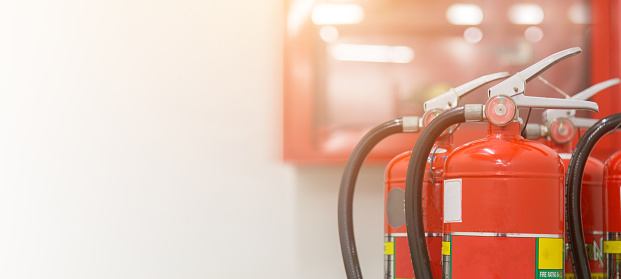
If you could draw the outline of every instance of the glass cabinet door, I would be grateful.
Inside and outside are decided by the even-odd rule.
[[[286,7],[284,75],[284,157],[286,161],[301,163],[344,163],[361,137],[370,129],[386,121],[403,116],[422,116],[424,101],[480,76],[503,71],[513,74],[553,53],[572,47],[581,47],[584,52],[557,64],[527,85],[526,95],[563,98],[562,92],[572,95],[599,81],[614,77],[611,71],[592,72],[593,61],[606,53],[594,54],[594,48],[601,49],[593,33],[601,31],[592,18],[604,18],[597,15],[589,1],[573,0],[529,1],[472,1],[468,2],[393,0],[386,1],[354,0],[315,1],[311,0],[288,0]],[[412,149],[418,134],[392,136],[377,146],[367,160],[375,162],[385,162],[399,153]],[[460,144],[483,136],[486,131],[480,124],[464,125],[456,135],[456,142]],[[487,85],[462,98],[462,103],[485,103]],[[529,121],[541,122],[541,110],[533,110]],[[524,119],[528,110],[520,111]]]

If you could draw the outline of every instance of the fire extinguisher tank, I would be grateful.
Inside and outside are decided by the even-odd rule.
[[[583,229],[589,264],[592,278],[604,278],[603,274],[604,270],[603,245],[604,238],[603,231],[603,208],[601,203],[603,196],[603,186],[602,188],[604,163],[597,159],[592,157],[588,157],[583,174],[581,202]],[[570,257],[567,257],[566,268],[566,273],[573,273],[573,268],[571,264]],[[569,167],[569,159],[563,159],[566,167]]]
[[[404,206],[405,183],[407,168],[412,152],[408,151],[401,154],[394,158],[388,165],[385,172],[385,229],[385,278],[414,278],[414,274],[407,241]],[[444,161],[453,148],[452,135],[445,139],[440,137],[432,150],[437,152],[430,154],[425,171],[422,190],[424,213],[424,222],[426,241],[429,248],[429,254],[431,261],[433,278],[442,278],[442,257],[441,253],[442,237],[442,192],[444,165]],[[433,173],[429,174],[430,168]]]
[[[443,278],[562,278],[564,256],[564,167],[561,159],[555,151],[540,143],[524,139],[520,135],[520,123],[512,122],[505,126],[489,125],[489,134],[486,138],[469,143],[454,150],[446,159],[444,172],[443,253]]]
[[[384,221],[384,265],[384,279],[401,279],[414,278],[414,273],[408,245],[405,212],[405,186],[408,167],[413,151],[408,151],[398,155],[387,165],[385,173],[384,204],[385,212]],[[444,160],[454,147],[452,135],[456,128],[448,130],[436,139],[432,151],[427,160],[422,189],[424,213],[425,242],[429,248],[428,255],[431,259],[432,273],[433,278],[442,278],[442,257],[441,253],[442,237],[442,193]],[[419,123],[420,128],[427,126],[431,121],[446,110],[456,107],[460,98],[486,83],[509,76],[507,72],[502,72],[483,76],[451,89],[444,93],[425,102],[424,107],[425,112]]]
[[[602,186],[604,165],[601,161],[593,157],[588,157],[586,163],[583,173],[581,200],[581,213],[587,254],[592,278],[603,278],[604,263],[603,254],[603,243],[604,239],[603,230],[603,209],[602,204],[603,190]],[[546,145],[557,151],[562,159],[566,172],[569,165],[572,153],[571,147],[571,143],[563,144],[557,144],[551,141],[546,141]],[[570,257],[566,257],[565,266],[565,270],[566,276],[574,276],[573,268]]]
[[[604,229],[608,232],[621,232],[621,198],[620,200],[621,184],[621,150],[612,155],[606,162],[604,169],[604,208],[606,209],[604,212]]]
[[[582,195],[581,204],[582,202],[583,228],[585,234],[601,234],[603,227],[602,213],[603,209],[601,206],[602,194],[602,187],[604,163],[597,159],[589,156],[584,171],[582,185]],[[569,159],[563,159],[564,162],[568,167],[569,163]]]
[[[604,231],[604,247],[605,269],[607,274],[607,278],[621,278],[621,251],[621,163],[621,151],[614,153],[606,162],[604,169],[603,187]]]
[[[581,203],[583,227],[586,247],[592,278],[603,278],[603,266],[604,262],[603,255],[603,208],[601,203],[602,199],[602,184],[604,164],[599,160],[592,157],[588,157],[583,173]],[[570,257],[566,257],[565,266],[565,271],[566,275],[574,275],[573,268]],[[570,162],[571,153],[559,153],[562,159],[566,170]]]

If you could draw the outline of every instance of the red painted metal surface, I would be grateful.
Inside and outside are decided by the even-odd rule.
[[[603,208],[601,203],[603,195],[602,186],[604,164],[596,158],[589,157],[584,170],[582,188],[581,204],[584,235],[591,273],[593,278],[602,278],[604,269],[603,262]],[[570,160],[564,160],[567,166]]]
[[[586,247],[589,258],[589,264],[593,278],[600,278],[603,274],[603,228],[602,185],[604,164],[599,160],[593,157],[589,157],[585,166],[582,183],[582,188],[581,203],[583,227]],[[560,154],[565,168],[566,173],[572,153],[572,143],[558,144],[551,140],[545,140],[544,143]],[[565,268],[566,275],[573,276],[573,269],[570,257],[566,257]],[[565,252],[568,254],[569,250]]]
[[[604,174],[603,191],[604,223],[603,221],[604,232],[621,232],[621,150],[612,155],[606,162],[604,169]]]
[[[621,269],[619,265],[621,258],[621,251],[619,243],[621,242],[621,151],[616,151],[606,162],[604,167],[603,190],[603,215],[604,219],[603,223],[604,231],[604,268],[607,278],[618,278],[621,274]]]
[[[491,278],[516,279],[533,278],[534,273],[535,259],[533,252],[535,245],[535,238],[497,238],[493,241],[489,241],[489,237],[463,236],[453,236],[452,242],[453,246],[454,257],[468,258],[477,259],[473,261],[453,261],[451,278]],[[501,278],[498,274],[502,274]]]
[[[551,238],[562,239],[565,234],[564,221],[564,167],[558,154],[548,147],[540,143],[523,139],[520,135],[520,123],[511,123],[503,127],[489,124],[489,134],[486,138],[469,143],[454,150],[447,158],[444,171],[445,192],[448,179],[461,179],[460,212],[461,220],[453,222],[444,221],[443,233],[446,241],[448,236],[452,236],[450,261],[444,265],[451,267],[444,273],[461,274],[451,278],[512,278],[517,270],[529,270],[528,275],[520,275],[519,278],[536,278],[537,268],[535,261],[538,252],[535,245],[521,245],[516,251],[515,246],[507,246],[506,242],[516,242],[528,240],[515,240],[511,238],[530,239]],[[561,268],[550,272],[562,274],[562,259],[559,259]],[[509,260],[525,266],[508,265],[504,262]],[[495,250],[480,251],[481,247],[496,247]],[[479,238],[471,236],[463,237],[464,234],[480,235],[487,234]],[[559,253],[563,253],[561,244]]]
[[[414,278],[414,274],[409,251],[407,237],[394,237],[395,247],[395,255],[394,262],[390,263],[394,265],[394,275],[385,276],[384,278],[390,278],[405,279]],[[428,247],[441,247],[442,243],[442,237],[428,237],[426,240]],[[441,249],[429,249],[429,255],[431,259],[442,259],[441,258]],[[434,278],[441,278],[441,265],[439,271],[435,264],[436,260],[431,260],[434,266],[432,271]],[[438,272],[440,275],[436,275]]]
[[[591,64],[590,68],[591,76],[591,83],[594,84],[615,77],[621,76],[621,19],[619,16],[621,9],[618,0],[604,0],[600,1],[590,1],[591,9],[592,26],[591,47],[590,55],[591,57]],[[594,114],[594,117],[600,119],[612,114],[621,112],[621,87],[613,87],[593,97],[592,101],[599,103],[599,113]],[[590,155],[604,161],[617,150],[621,149],[621,133],[615,133],[600,140],[593,151]]]
[[[585,233],[599,232],[603,231],[603,216],[601,203],[602,199],[602,185],[604,164],[596,158],[588,158],[585,168],[583,176],[582,191],[581,204],[583,220],[583,228]],[[569,164],[569,159],[564,159],[565,166]]]
[[[425,175],[422,191],[425,233],[430,235],[427,236],[427,242],[432,268],[432,273],[435,278],[441,278],[442,272],[442,268],[441,264],[442,260],[441,252],[442,246],[442,188],[443,182],[444,162],[447,156],[453,149],[453,140],[450,136],[442,143],[443,138],[440,138],[432,150],[433,157],[430,155],[425,171]],[[386,237],[395,237],[394,277],[386,277],[389,278],[414,278],[413,270],[407,240],[405,223],[398,227],[394,227],[389,224],[388,219],[387,210],[385,210],[384,232]],[[390,161],[386,169],[385,176],[385,209],[388,203],[388,194],[394,189],[399,189],[405,191],[405,181],[408,165],[411,155],[411,150],[399,155]],[[429,176],[430,165],[431,159],[433,161],[431,168],[435,176]],[[385,256],[385,261],[391,261],[390,257]],[[391,262],[386,266],[390,269]],[[405,250],[408,253],[400,253]]]
[[[596,158],[589,157],[585,166],[582,183],[581,207],[582,213],[583,228],[587,253],[589,257],[589,264],[593,278],[600,278],[603,274],[603,228],[603,213],[602,200],[603,196],[602,187],[604,164]],[[571,144],[558,145],[552,144],[552,148],[559,152],[564,164],[566,172],[569,165],[571,154],[566,151],[572,149],[567,147]],[[573,275],[573,269],[570,258],[566,256],[565,271],[567,275]],[[569,250],[565,251],[568,255]]]

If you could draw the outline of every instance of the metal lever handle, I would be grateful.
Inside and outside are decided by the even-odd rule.
[[[578,54],[582,51],[579,47],[576,47],[561,51],[551,55],[521,71],[502,82],[490,88],[487,95],[490,97],[501,95],[512,96],[519,94],[523,94],[525,90],[525,84],[557,63],[565,59]]]
[[[519,74],[525,78],[525,82],[528,82],[557,63],[565,59],[573,56],[579,54],[582,50],[578,47],[574,47],[569,49],[564,50],[551,55],[523,70]]]
[[[445,110],[456,107],[459,101],[459,98],[488,83],[495,80],[506,77],[510,75],[508,72],[500,72],[492,74],[483,76],[473,80],[454,88],[452,88],[448,91],[440,95],[429,100],[424,103],[424,110],[425,112],[429,111],[433,109],[440,109]]]
[[[598,107],[597,103],[586,101],[577,100],[559,99],[552,98],[538,97],[526,96],[522,94],[512,97],[518,107],[541,108],[547,108],[570,109],[580,109],[589,110],[593,111],[598,112]]]
[[[614,78],[609,80],[598,83],[578,93],[571,97],[572,100],[586,100],[588,99],[597,93],[607,88],[615,85],[620,83],[621,81],[619,78]]]
[[[568,118],[574,122],[575,126],[583,128],[588,128],[591,126],[580,126],[575,122],[577,121],[586,125],[589,123],[594,124],[596,121],[587,121],[587,119],[579,120],[574,121],[575,119],[579,119],[574,117],[575,113],[575,110],[565,109],[560,110],[558,109],[548,109],[543,112],[543,117],[546,122],[549,123],[553,121],[553,119],[560,117],[564,117]],[[615,78],[594,85],[578,93],[570,98],[572,100],[586,100],[605,89],[620,83],[621,79]]]
[[[476,79],[466,83],[459,86],[454,89],[456,95],[460,97],[478,88],[487,83],[498,79],[503,78],[510,76],[509,72],[500,72],[480,77]]]
[[[511,97],[514,101],[517,107],[540,108],[575,109],[582,109],[598,111],[598,105],[595,103],[581,100],[535,97],[524,96],[524,92],[526,83],[552,66],[561,61],[567,58],[575,55],[581,52],[580,47],[574,47],[551,55],[521,71],[509,78],[490,88],[488,92],[490,99],[494,97],[503,95]]]

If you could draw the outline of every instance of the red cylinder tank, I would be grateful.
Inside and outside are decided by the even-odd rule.
[[[400,278],[414,278],[414,274],[409,251],[405,222],[405,181],[408,165],[411,155],[411,150],[401,154],[394,158],[388,165],[385,172],[385,222],[384,226],[385,236],[385,278],[389,279]],[[442,257],[441,252],[442,246],[442,192],[444,165],[444,161],[453,148],[452,136],[445,136],[437,141],[428,159],[422,191],[424,211],[424,222],[426,238],[432,267],[433,278],[442,278]],[[431,162],[432,176],[428,175]]]
[[[604,231],[604,245],[603,249],[604,255],[604,269],[607,274],[607,278],[621,278],[621,150],[612,155],[606,162],[604,167],[603,190],[603,213],[604,219],[603,223]]]
[[[543,144],[523,139],[520,135],[520,123],[513,122],[505,126],[489,125],[489,136],[457,148],[447,157],[444,173],[443,210],[443,278],[563,278],[564,250],[564,166],[557,153]]]
[[[602,189],[602,185],[604,164],[596,158],[589,157],[585,167],[582,182],[581,204],[583,227],[586,247],[592,278],[604,278],[603,269],[604,271],[603,244],[604,239],[603,230],[603,226]],[[545,144],[558,152],[563,161],[566,173],[572,154],[571,142],[563,144],[558,144],[550,140],[546,140]],[[570,257],[566,255],[565,263],[565,272],[567,278],[573,278],[573,268]],[[569,249],[566,245],[566,254],[569,255]]]

